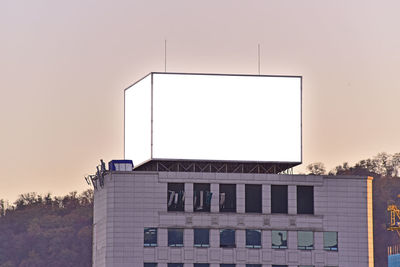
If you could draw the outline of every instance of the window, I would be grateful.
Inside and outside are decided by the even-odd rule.
[[[284,231],[274,230],[273,229],[271,238],[272,240],[272,248],[282,249],[286,249],[287,247],[287,231]]]
[[[297,267],[315,267],[312,265],[300,265]]]
[[[220,267],[235,267],[235,264],[220,264]]]
[[[246,230],[246,247],[249,248],[261,248],[261,230]]]
[[[209,264],[207,263],[196,263],[195,262],[194,267],[209,267]]]
[[[171,267],[183,267],[183,263],[168,263],[168,265],[166,266]]]
[[[194,229],[194,246],[197,247],[209,247],[209,229]]]
[[[286,185],[271,185],[271,213],[282,213],[287,214],[288,212],[288,186]]]
[[[235,230],[231,229],[223,229],[221,230],[220,231],[220,247],[229,248],[233,248],[236,246],[235,243]]]
[[[288,267],[288,265],[272,265],[272,267]]]
[[[210,212],[210,210],[212,194],[210,191],[210,184],[194,184],[193,193],[194,194],[193,199],[193,207],[195,212]]]
[[[167,202],[167,210],[170,211],[184,211],[184,201],[185,197],[184,190],[184,184],[182,183],[168,183]]]
[[[261,213],[262,211],[262,198],[261,185],[245,185],[245,212],[252,213]]]
[[[246,264],[246,267],[261,267],[261,264]]]
[[[314,239],[313,232],[311,231],[298,231],[298,249],[305,250],[310,250],[314,249]]]
[[[324,250],[338,251],[338,233],[336,232],[324,232],[323,234]]]
[[[157,246],[157,228],[144,228],[144,246],[147,247],[153,247]]]
[[[157,263],[144,263],[144,267],[157,267]]]
[[[236,212],[236,185],[234,184],[220,184],[219,187],[219,195],[220,193],[219,202],[219,208],[220,212]]]
[[[297,213],[300,214],[314,214],[314,193],[313,186],[297,186]]]
[[[168,229],[168,246],[175,247],[179,247],[183,246],[183,229]]]

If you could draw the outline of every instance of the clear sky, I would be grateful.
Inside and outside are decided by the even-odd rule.
[[[64,1],[44,0],[30,1],[0,0],[0,164],[0,198],[14,201],[18,194],[29,192],[64,194],[74,190],[82,191],[88,188],[83,179],[84,175],[93,173],[100,157],[106,161],[123,157],[123,89],[149,72],[164,70],[164,39],[168,39],[167,70],[173,72],[193,72],[257,74],[257,44],[261,44],[261,74],[303,75],[303,165],[318,161],[324,162],[328,170],[345,161],[352,163],[384,151],[390,153],[400,152],[400,84],[399,80],[400,62],[400,0],[301,0],[297,1],[281,0],[222,0],[182,1],[172,0],[136,1],[72,0]]]

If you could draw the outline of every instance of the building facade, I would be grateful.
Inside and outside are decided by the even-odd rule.
[[[172,171],[143,171],[135,170],[127,172],[112,171],[105,174],[103,185],[96,188],[94,196],[94,221],[93,266],[120,267],[259,267],[369,267],[373,266],[372,178],[352,176],[323,176],[251,173],[198,172]]]

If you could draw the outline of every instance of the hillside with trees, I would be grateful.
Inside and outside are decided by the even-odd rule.
[[[54,197],[49,194],[45,195],[39,195],[31,193],[21,195],[12,205],[8,205],[6,201],[0,199],[0,267],[41,267],[45,266],[60,267],[87,267],[91,266],[92,252],[93,191],[88,190],[79,195],[75,191],[63,197]],[[344,163],[328,173],[332,175],[352,175],[373,176],[373,203],[375,266],[387,266],[387,245],[400,244],[400,239],[396,233],[387,231],[388,216],[386,209],[388,203],[399,202],[397,196],[400,192],[400,153],[393,154],[381,153],[371,159],[361,160],[353,166]],[[308,174],[313,175],[323,175],[327,173],[323,163],[314,163],[307,166]]]
[[[8,206],[4,200],[0,200],[0,267],[42,267],[47,266],[60,267],[79,266],[84,267],[91,266],[92,227],[93,209],[93,192],[89,190],[78,195],[75,191],[63,197],[53,197],[49,194],[43,196],[31,193],[21,195],[13,205]]]

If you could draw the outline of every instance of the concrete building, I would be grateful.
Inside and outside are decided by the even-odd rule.
[[[368,267],[373,266],[372,197],[372,178],[368,177],[283,175],[259,173],[176,172],[158,171],[134,171],[130,172],[111,172],[105,175],[104,186],[95,191],[94,212],[94,237],[93,250],[94,266],[126,267],[130,266],[185,267],[232,267],[283,267],[313,266]]]
[[[125,158],[134,161],[135,170],[123,161],[115,161],[107,171],[104,165],[91,180],[95,188],[94,206],[93,266],[102,267],[312,267],[373,267],[372,177],[290,175],[291,168],[302,163],[301,76],[227,75],[166,73],[151,73],[125,90],[125,131],[124,150]]]

